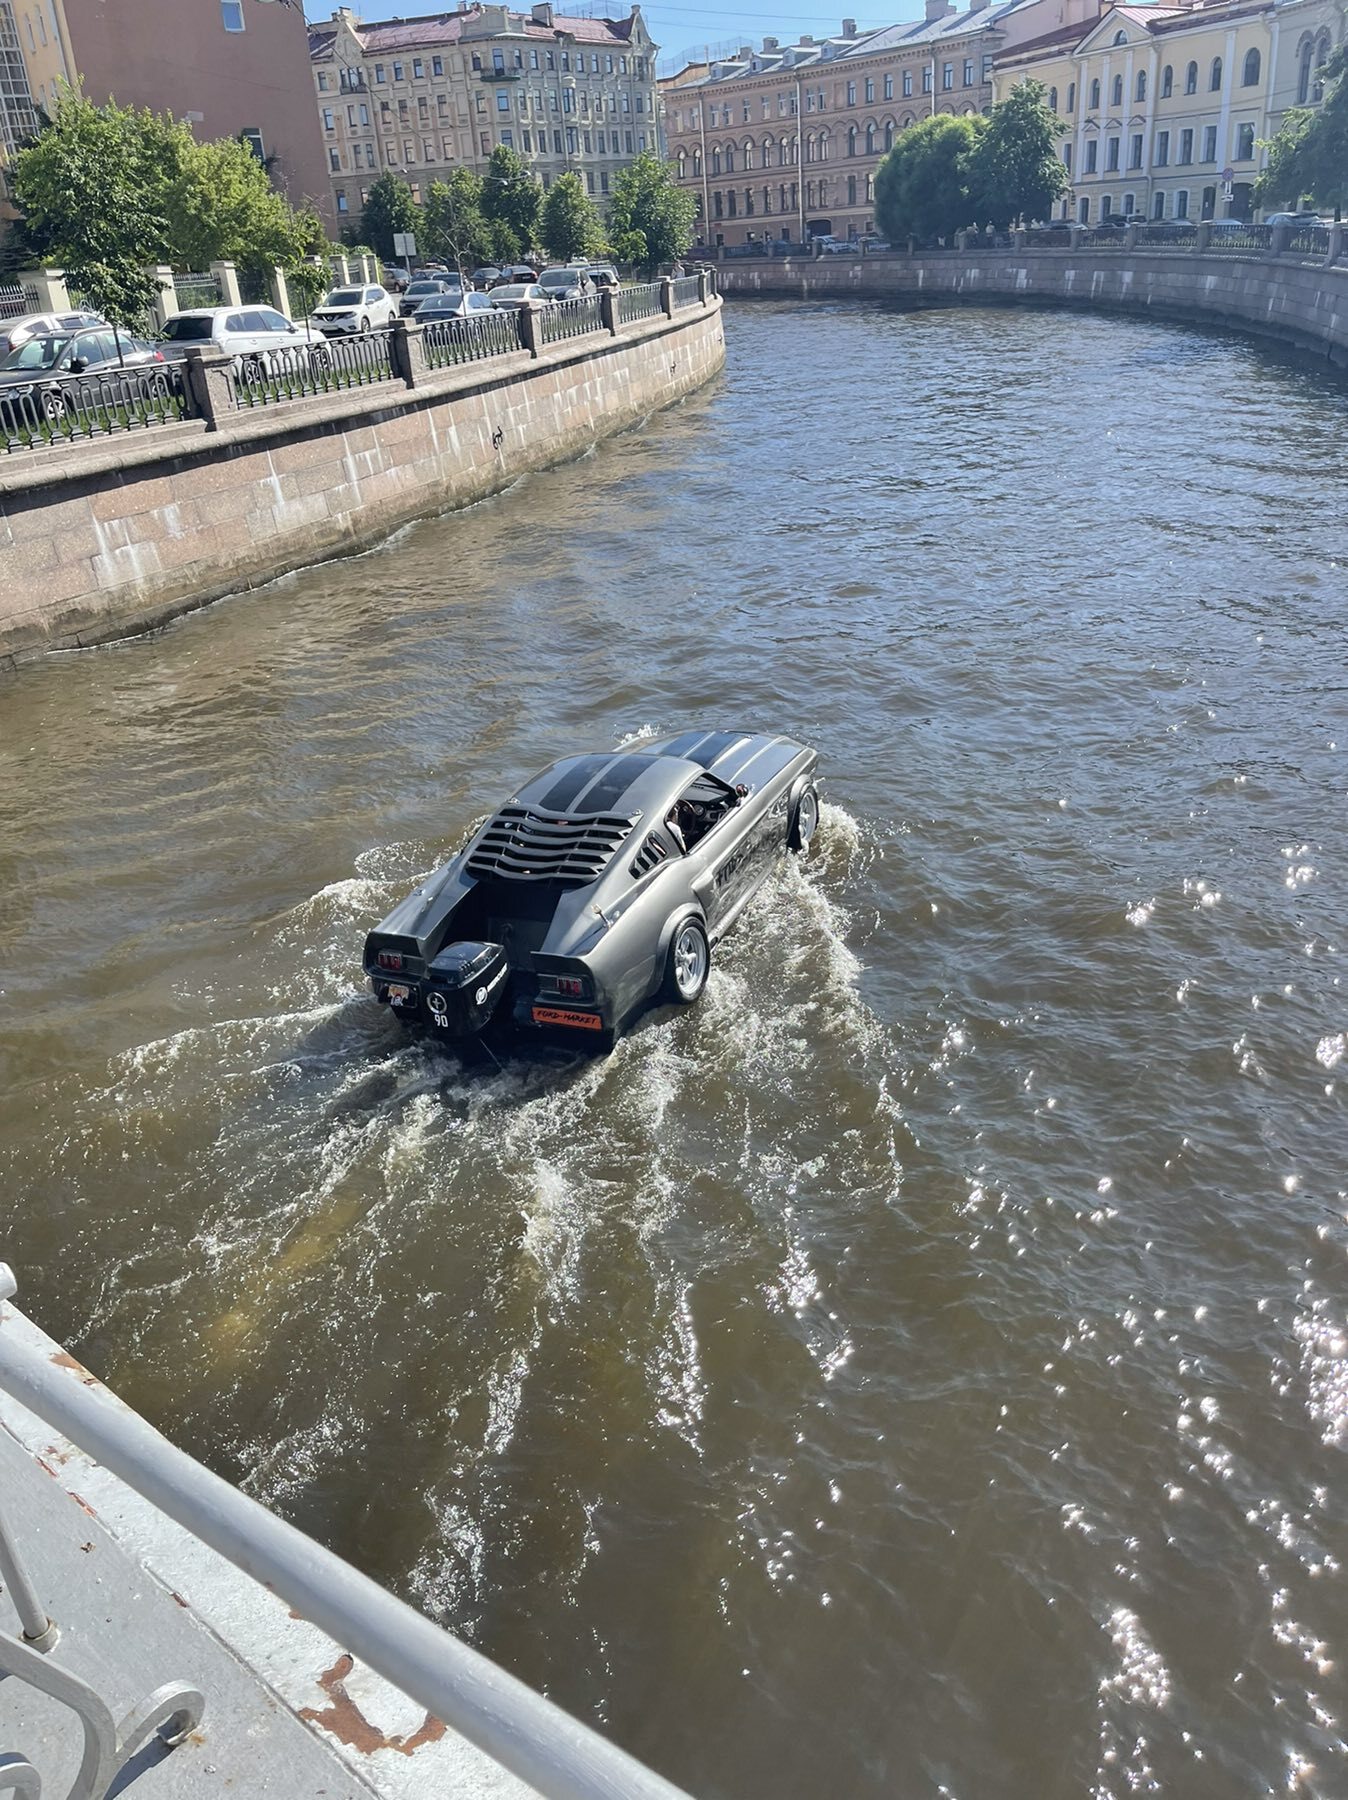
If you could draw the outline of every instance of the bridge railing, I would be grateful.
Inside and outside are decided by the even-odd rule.
[[[180,366],[169,363],[152,363],[88,371],[75,375],[44,377],[37,372],[32,383],[0,388],[0,443],[7,454],[108,437],[158,425],[176,423],[188,417],[191,407]]]
[[[8,1302],[17,1290],[12,1270],[0,1263],[0,1388],[198,1539],[281,1599],[426,1710],[549,1800],[688,1800],[678,1789],[178,1449],[38,1333]],[[179,1682],[157,1689],[117,1727],[107,1703],[93,1686],[75,1676],[57,1653],[63,1628],[85,1638],[106,1631],[112,1655],[129,1621],[103,1619],[100,1599],[83,1620],[52,1620],[27,1570],[22,1548],[0,1518],[0,1574],[18,1613],[19,1631],[0,1622],[0,1672],[60,1701],[75,1712],[85,1729],[85,1756],[74,1791],[83,1800],[102,1800],[119,1789],[126,1762],[157,1735],[169,1746],[182,1741],[210,1708],[211,1696]],[[35,1796],[42,1790],[38,1772],[21,1754],[2,1758],[0,1787]]]

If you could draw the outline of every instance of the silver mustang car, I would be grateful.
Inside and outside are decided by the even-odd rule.
[[[693,1004],[707,985],[713,945],[727,932],[783,851],[808,847],[820,816],[815,752],[781,736],[690,730],[671,739],[560,760],[525,784],[451,861],[433,873],[367,936],[363,962],[376,997],[405,1021],[449,1038],[474,1038],[491,1024],[605,1050],[650,1003]]]

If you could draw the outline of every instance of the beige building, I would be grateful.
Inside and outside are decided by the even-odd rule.
[[[637,5],[622,20],[555,17],[550,3],[539,3],[523,14],[499,5],[472,4],[457,11],[367,26],[347,7],[310,31],[312,75],[333,210],[339,220],[357,221],[372,183],[387,170],[405,176],[419,201],[430,183],[461,167],[482,173],[496,145],[512,147],[533,167],[545,187],[563,172],[576,171],[601,209],[617,172],[643,150],[658,148],[653,46]]]
[[[1261,148],[1290,106],[1319,102],[1317,72],[1344,37],[1343,7],[1328,0],[1228,0],[1224,5],[1114,5],[1084,33],[1063,29],[998,54],[993,73],[998,99],[1024,78],[1040,81],[1062,125],[1061,154],[1073,184],[1059,215],[1089,225],[1119,213],[1157,220],[1251,217],[1253,212],[1253,185],[1265,155]]]
[[[4,0],[0,7],[0,104],[6,150],[31,129],[31,108],[52,105],[62,83],[80,87],[89,100],[143,106],[187,120],[200,138],[246,136],[294,204],[311,201],[325,210],[331,205],[320,136],[307,98],[311,85],[305,21],[298,5],[279,0]],[[15,55],[21,63],[28,94],[21,94]]]
[[[860,238],[874,230],[874,180],[880,161],[900,132],[925,116],[985,112],[993,100],[993,66],[997,53],[1075,17],[1074,36],[1098,13],[1098,0],[976,0],[962,13],[943,0],[928,0],[924,19],[862,33],[847,19],[837,37],[784,44],[772,37],[709,65],[691,65],[661,84],[666,152],[699,202],[701,242],[733,246],[763,239]]]

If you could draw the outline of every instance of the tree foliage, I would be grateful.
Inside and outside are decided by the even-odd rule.
[[[305,253],[304,243],[313,233],[301,228],[296,214],[272,184],[251,146],[233,138],[197,143],[185,126],[180,128],[183,138],[176,146],[176,169],[168,189],[167,206],[170,228],[168,259],[175,267],[202,270],[215,260],[230,260],[246,268],[283,267]]]
[[[493,253],[499,260],[512,261],[536,242],[543,192],[541,185],[519,154],[502,144],[492,151],[482,185],[482,212],[493,232]]]
[[[989,122],[984,118],[941,114],[923,120],[902,132],[880,165],[875,178],[875,213],[877,230],[896,243],[912,236],[924,240],[949,236],[973,223],[975,213],[976,151]]]
[[[1039,82],[1028,80],[1013,86],[1006,99],[992,107],[974,150],[971,171],[972,220],[1003,230],[1017,219],[1041,220],[1050,218],[1054,202],[1068,187],[1068,177],[1056,147],[1057,121],[1045,102],[1045,90]]]
[[[426,251],[465,272],[488,261],[493,253],[491,229],[482,211],[482,181],[468,169],[456,169],[446,180],[431,183],[426,194],[423,228]]]
[[[404,180],[387,171],[379,177],[371,187],[361,215],[360,235],[383,261],[390,262],[395,258],[394,234],[408,232],[417,234],[421,226],[421,213],[413,198],[410,185]]]
[[[597,210],[589,198],[579,175],[568,171],[554,181],[543,202],[540,224],[543,247],[557,262],[568,263],[580,258],[600,255],[605,247],[603,226]]]
[[[649,276],[659,264],[676,261],[692,242],[697,208],[696,196],[676,186],[673,169],[651,151],[642,152],[619,173],[614,183],[609,216],[609,231],[617,256],[639,266]]]
[[[1348,68],[1348,45],[1335,53],[1323,70],[1326,87],[1324,104],[1317,109],[1294,109],[1288,113],[1275,137],[1267,142],[1268,160],[1254,187],[1254,201],[1260,205],[1279,202],[1294,207],[1305,198],[1338,214],[1348,203]]]

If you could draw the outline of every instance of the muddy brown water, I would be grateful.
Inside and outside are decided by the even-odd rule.
[[[176,1439],[706,1800],[1342,1797],[1348,1393],[1345,1075],[1346,389],[1310,367],[1180,328],[1051,313],[732,306],[725,377],[676,410],[480,507],[182,620],[160,636],[27,667],[0,682],[0,1205],[27,1309]],[[411,1041],[359,989],[362,931],[524,776],[556,755],[701,723],[787,729],[819,747],[828,801],[816,854],[776,876],[720,956],[701,1006],[647,1022],[606,1062],[462,1070]]]

